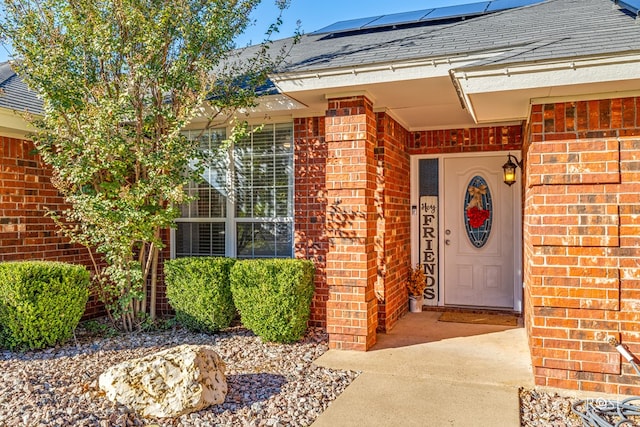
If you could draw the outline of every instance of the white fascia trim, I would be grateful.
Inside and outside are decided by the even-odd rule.
[[[0,107],[0,134],[5,136],[17,138],[25,138],[36,130],[24,117],[24,113],[14,110]]]
[[[640,54],[635,53],[631,55],[566,59],[562,61],[528,64],[520,64],[496,67],[485,66],[475,69],[471,68],[452,70],[452,74],[463,91],[470,94],[477,93],[497,92],[559,86],[620,81],[640,78]]]
[[[530,63],[512,64],[508,66],[484,66],[451,70],[451,77],[461,100],[475,122],[480,124],[470,94],[505,92],[519,90],[550,88],[583,84],[593,84],[626,80],[640,79],[639,67],[640,63],[640,53],[634,52],[628,55],[603,56],[579,58],[569,58],[564,60],[541,63]],[[538,96],[537,100],[544,99]]]
[[[456,75],[455,70],[450,70],[450,76],[451,80],[457,94],[460,100],[462,108],[467,110],[472,119],[475,124],[479,123],[474,106],[467,92],[461,86]]]
[[[411,61],[382,63],[358,66],[334,68],[318,71],[291,72],[271,75],[271,79],[279,90],[284,93],[294,93],[300,91],[335,89],[361,85],[432,78],[447,76],[452,68],[469,65],[478,61],[500,55],[503,51],[486,53],[434,58]]]

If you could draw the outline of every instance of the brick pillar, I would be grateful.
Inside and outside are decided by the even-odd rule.
[[[407,145],[410,133],[385,112],[378,112],[377,117],[377,145],[376,149],[377,175],[377,190],[375,200],[377,212],[377,230],[376,243],[378,267],[376,294],[379,301],[378,308],[378,331],[383,332],[391,330],[400,317],[406,313],[408,308],[408,297],[406,283],[411,256],[410,179],[410,158],[407,152]]]
[[[376,212],[374,204],[374,196],[376,188],[376,167],[374,153],[376,138],[376,121],[371,102],[363,96],[329,100],[326,116],[326,131],[327,153],[326,176],[327,199],[326,228],[329,239],[329,246],[326,258],[326,278],[329,294],[327,305],[327,328],[330,348],[361,350],[367,350],[376,343],[377,313],[377,301],[374,290],[377,275],[375,246],[374,242],[376,231]]]

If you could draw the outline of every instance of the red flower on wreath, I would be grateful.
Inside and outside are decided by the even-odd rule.
[[[490,210],[480,209],[476,206],[469,208],[466,212],[468,220],[469,218],[469,223],[472,228],[477,228],[481,227],[484,223],[490,216]]]

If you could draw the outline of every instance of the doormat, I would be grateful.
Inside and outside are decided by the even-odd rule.
[[[505,326],[517,326],[518,321],[517,317],[512,315],[491,314],[460,312],[443,312],[438,321],[447,322],[482,324]]]

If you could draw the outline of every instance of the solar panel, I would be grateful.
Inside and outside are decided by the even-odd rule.
[[[426,9],[417,11],[398,13],[383,16],[369,23],[361,28],[369,28],[381,26],[392,25],[400,25],[404,24],[417,22],[434,10],[433,8],[431,9]]]
[[[437,19],[452,18],[480,14],[484,13],[489,5],[489,0],[484,2],[458,5],[444,7],[435,9],[425,17],[420,20],[422,21],[429,21]]]
[[[340,21],[323,28],[314,32],[314,34],[325,33],[338,32],[354,30],[358,30],[369,23],[380,18],[385,15],[381,15],[379,16],[369,17],[365,18],[361,18],[350,20]]]
[[[497,11],[504,10],[526,6],[539,3],[543,0],[492,0],[486,11],[487,12],[493,12]]]
[[[311,34],[336,33],[390,27],[401,25],[420,24],[439,20],[471,17],[493,12],[521,7],[543,2],[544,0],[493,0],[457,5],[377,16],[341,21],[332,24],[314,32]],[[640,8],[640,0],[616,0],[623,8],[625,4],[638,5],[637,9],[633,10],[636,14]]]
[[[640,0],[619,0],[615,2],[621,7],[637,15],[640,15]]]

